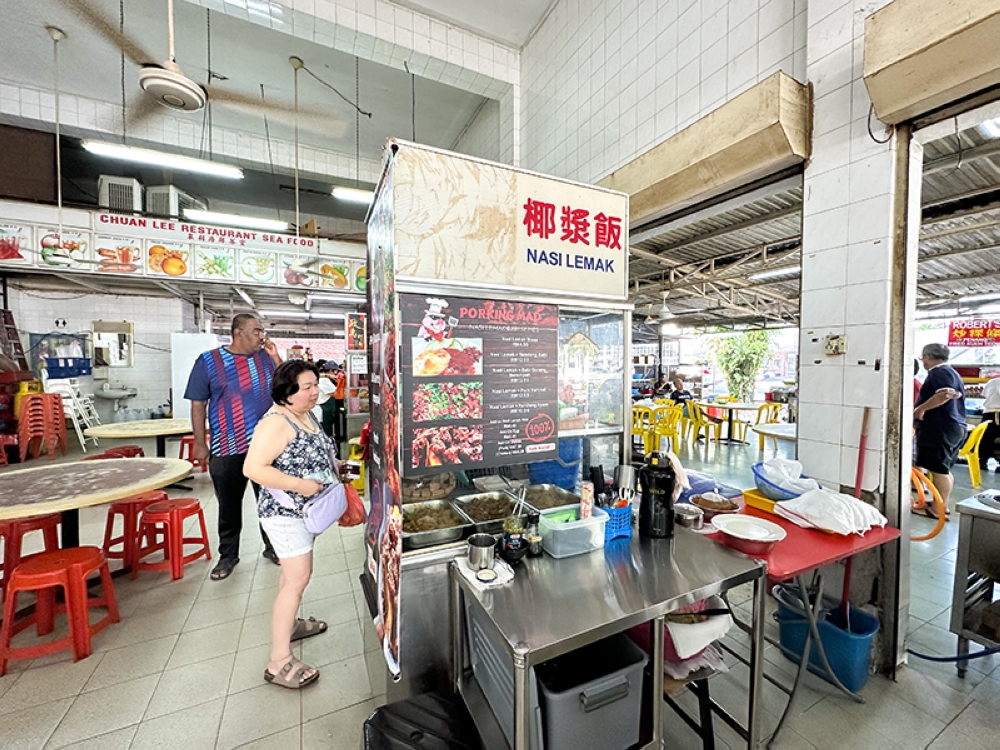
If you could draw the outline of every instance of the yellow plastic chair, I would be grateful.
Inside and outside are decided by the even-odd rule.
[[[981,485],[981,473],[979,455],[979,448],[984,434],[989,424],[988,422],[984,422],[979,425],[971,432],[962,448],[959,452],[959,457],[967,460],[973,488],[979,488]]]
[[[714,429],[716,442],[721,442],[721,422],[713,421],[707,418],[700,407],[693,400],[687,402],[690,425],[692,429],[691,436],[692,442],[696,442],[703,428],[705,432],[706,441],[710,439],[710,434]]]
[[[632,423],[631,427],[632,441],[633,445],[637,444],[637,439],[644,442],[644,436],[647,430],[653,426],[653,408],[645,406],[632,406]]]
[[[644,434],[643,448],[646,455],[658,449],[662,436],[670,439],[671,449],[675,448],[679,436],[678,431],[678,426],[683,410],[674,406],[655,409],[654,424]]]
[[[762,405],[757,409],[756,421],[752,424],[758,425],[763,424],[775,424],[779,423],[779,416],[782,406],[780,403],[769,402]],[[748,427],[750,423],[741,421],[740,424],[740,439],[745,441]],[[759,434],[759,450],[764,451],[764,440],[765,436]],[[777,438],[772,436],[771,439],[775,450],[777,450]]]

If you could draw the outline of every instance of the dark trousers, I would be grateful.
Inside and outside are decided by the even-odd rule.
[[[322,416],[321,425],[324,432],[328,437],[334,437],[334,431],[336,422],[337,408],[337,402],[332,398],[330,398],[321,405]]]
[[[346,401],[343,399],[334,399],[335,405],[335,418],[333,428],[335,441],[338,445],[347,440],[346,407]]]
[[[247,454],[224,456],[210,456],[209,471],[219,504],[218,530],[219,540],[219,557],[238,559],[243,518],[242,502],[248,480],[243,474],[243,466]],[[261,526],[260,531],[266,549],[271,549],[271,543]],[[255,499],[261,490],[258,484],[252,483]]]
[[[988,412],[983,415],[983,421],[987,422],[988,426],[985,431],[982,438],[979,449],[980,466],[985,469],[989,458],[998,456],[995,449],[995,442],[1000,436],[1000,412]]]

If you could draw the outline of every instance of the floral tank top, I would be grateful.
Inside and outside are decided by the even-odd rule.
[[[275,411],[269,411],[262,419],[279,416],[285,419],[295,430],[295,435],[278,457],[272,462],[272,466],[285,474],[295,477],[312,479],[326,485],[339,482],[338,472],[333,455],[333,444],[320,427],[314,416],[310,413],[309,418],[317,430],[314,434],[302,428],[285,415]],[[278,516],[297,518],[302,518],[302,507],[309,498],[293,492],[285,493],[297,503],[295,510],[285,507],[275,499],[268,488],[262,486],[257,501],[259,518],[266,518]]]

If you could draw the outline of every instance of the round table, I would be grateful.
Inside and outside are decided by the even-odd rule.
[[[79,508],[103,504],[144,492],[162,488],[188,475],[191,469],[191,463],[178,459],[156,458],[125,458],[96,461],[84,461],[50,464],[31,468],[0,472],[0,484],[3,488],[0,498],[0,521],[56,512],[62,512],[62,547],[73,547],[79,544]]]
[[[193,432],[190,418],[181,419],[155,419],[119,422],[97,425],[84,430],[85,436],[101,439],[130,439],[156,437],[156,455],[161,458],[165,457],[166,444],[166,436],[187,434]]]
[[[709,402],[702,402],[700,401],[696,404],[703,409],[724,409],[728,411],[727,418],[727,436],[724,440],[729,443],[734,443],[745,444],[745,441],[738,440],[733,437],[734,415],[735,411],[756,411],[762,404],[742,402],[729,402],[725,403]]]

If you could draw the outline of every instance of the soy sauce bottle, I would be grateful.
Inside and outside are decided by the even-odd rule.
[[[640,536],[652,538],[669,538],[673,536],[674,529],[673,498],[676,476],[666,454],[662,452],[655,452],[648,455],[645,464],[639,471],[641,493],[638,528]]]

